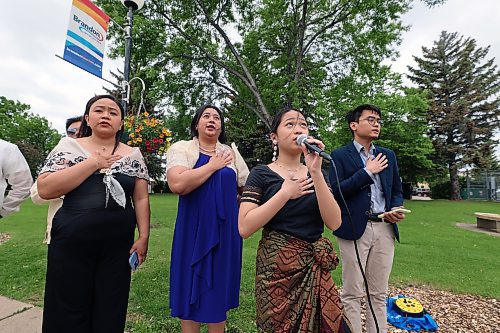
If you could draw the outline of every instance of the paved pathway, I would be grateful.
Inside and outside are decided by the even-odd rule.
[[[42,309],[34,306],[30,304],[24,303],[1,296],[0,297],[0,332],[5,333],[41,333],[42,313]]]

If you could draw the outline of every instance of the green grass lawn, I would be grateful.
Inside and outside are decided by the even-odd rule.
[[[455,227],[456,222],[476,222],[473,213],[477,211],[500,213],[500,203],[463,201],[457,202],[436,200],[432,201],[407,201],[406,206],[413,211],[400,226],[401,244],[397,244],[394,266],[391,277],[391,283],[400,286],[426,284],[438,289],[448,290],[458,293],[468,293],[500,299],[500,238],[465,230]],[[169,290],[168,277],[171,242],[174,228],[177,204],[177,195],[152,195],[151,200],[152,210],[150,248],[147,262],[134,275],[130,294],[128,332],[181,332],[178,320],[169,317],[168,298]],[[36,206],[27,200],[23,205],[21,212],[0,220],[0,232],[10,234],[12,238],[0,246],[0,295],[42,306],[45,274],[46,245],[42,244],[47,206]],[[253,292],[256,248],[260,237],[260,232],[244,242],[242,282],[239,308],[229,312],[228,323],[229,332],[256,332],[254,321],[255,305]],[[333,273],[336,284],[341,285],[341,266]],[[330,237],[336,246],[335,237]]]

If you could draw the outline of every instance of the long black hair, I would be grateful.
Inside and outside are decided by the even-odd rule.
[[[219,135],[218,140],[221,143],[226,143],[227,139],[225,131],[224,117],[221,110],[217,107],[212,105],[207,104],[200,107],[196,112],[192,120],[190,128],[191,132],[191,138],[198,137],[199,134],[197,128],[196,128],[203,113],[206,109],[211,108],[217,111],[220,117],[221,121],[221,130]]]
[[[88,100],[86,105],[84,114],[81,118],[82,123],[78,132],[77,136],[78,138],[83,137],[88,137],[92,135],[92,129],[89,127],[85,116],[89,114],[91,106],[97,101],[101,99],[109,99],[116,103],[120,110],[121,116],[121,120],[123,120],[125,116],[125,112],[122,105],[114,96],[110,95],[97,95]],[[124,126],[122,125],[115,135],[115,144],[112,153],[113,154],[118,146],[121,140],[124,130]]]

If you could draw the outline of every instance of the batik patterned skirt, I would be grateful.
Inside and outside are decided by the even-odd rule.
[[[293,333],[297,332],[318,333],[322,332],[351,333],[350,326],[343,314],[343,309],[339,295],[330,273],[338,265],[339,260],[331,243],[328,239],[322,238],[312,244],[292,236],[275,231],[264,229],[257,253],[256,266],[256,292],[257,326],[260,332],[273,333]]]

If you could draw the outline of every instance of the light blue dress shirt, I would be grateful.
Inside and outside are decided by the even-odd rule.
[[[354,140],[353,143],[361,158],[365,167],[364,169],[374,182],[374,183],[370,185],[371,193],[371,201],[370,214],[377,214],[385,212],[385,200],[381,180],[379,174],[374,174],[366,169],[366,161],[370,158],[375,158],[375,148],[373,144],[371,144],[369,153],[367,155],[363,146]]]

